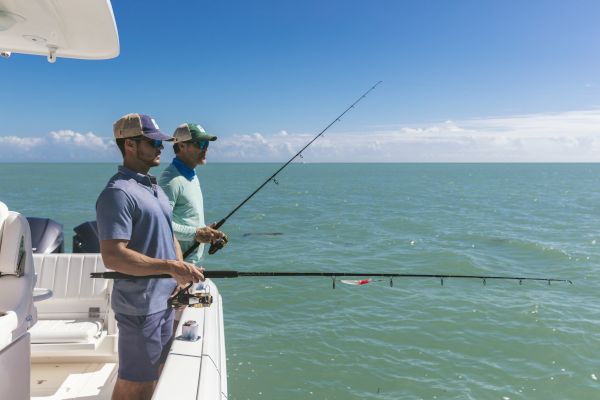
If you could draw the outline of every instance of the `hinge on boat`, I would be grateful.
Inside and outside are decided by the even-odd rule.
[[[24,242],[24,236],[21,236],[21,238],[19,248],[18,259],[15,274],[18,278],[24,275],[25,267],[26,255],[27,255]]]
[[[100,307],[89,307],[88,316],[88,318],[92,319],[95,318],[100,318]]]

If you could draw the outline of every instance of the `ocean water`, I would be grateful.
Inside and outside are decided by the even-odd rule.
[[[600,284],[598,263],[600,256],[600,164],[292,164],[234,215],[222,228],[230,237],[230,245],[214,255],[205,256],[205,268],[250,271],[351,271],[500,275],[572,279],[573,285],[558,283],[498,281],[447,279],[442,287],[437,279],[395,279],[393,288],[385,281],[356,287],[339,283],[334,291],[330,278],[241,278],[216,281],[224,300],[229,399],[600,399]],[[25,215],[50,217],[64,224],[67,248],[71,247],[72,227],[93,218],[96,197],[117,166],[108,164],[0,164],[0,200]],[[276,164],[209,164],[198,169],[203,186],[207,221],[217,221],[229,212],[280,166]]]

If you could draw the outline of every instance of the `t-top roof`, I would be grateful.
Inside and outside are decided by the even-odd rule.
[[[49,56],[48,60],[52,62],[58,57],[86,59],[107,59],[117,57],[119,53],[119,38],[110,0],[0,0],[0,51]]]

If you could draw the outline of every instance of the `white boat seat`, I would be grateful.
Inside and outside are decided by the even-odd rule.
[[[30,329],[31,339],[31,344],[66,343],[78,343],[95,344],[102,334],[102,329],[103,325],[102,321],[96,320],[89,321],[81,320],[38,320],[38,322],[34,327]]]
[[[16,212],[8,211],[7,206],[0,202],[0,313],[14,312],[17,318],[17,325],[10,328],[10,331],[2,332],[1,336],[11,335],[10,342],[15,341],[29,329],[35,322],[37,317],[32,295],[36,280],[32,257],[30,232],[28,223],[25,217]],[[3,322],[1,328],[8,329]]]
[[[36,272],[38,276],[37,287],[47,289],[52,292],[52,297],[35,302],[38,313],[38,323],[30,329],[32,358],[58,355],[66,357],[91,356],[113,352],[113,344],[116,332],[116,322],[110,306],[111,280],[90,279],[90,273],[106,271],[100,254],[79,254],[35,254],[33,258]]]

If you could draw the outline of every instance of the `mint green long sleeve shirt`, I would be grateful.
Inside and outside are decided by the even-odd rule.
[[[171,207],[173,212],[172,220],[172,224],[175,235],[181,246],[183,254],[193,245],[197,228],[205,227],[203,200],[202,190],[197,175],[194,176],[191,181],[182,175],[173,164],[170,164],[162,173],[157,181],[167,195]],[[196,251],[189,255],[185,260],[199,266],[203,254],[204,244],[200,244]]]

